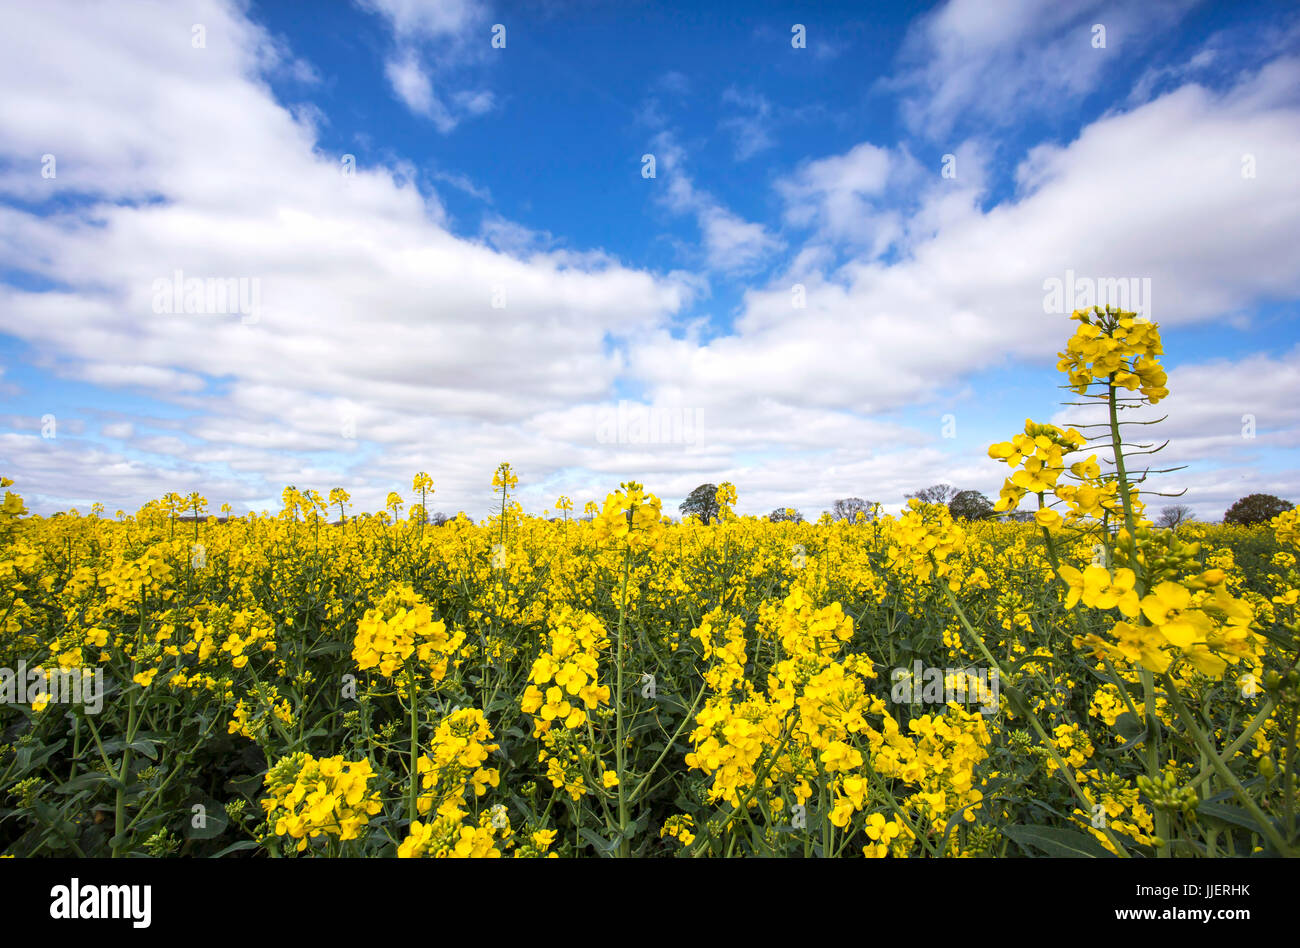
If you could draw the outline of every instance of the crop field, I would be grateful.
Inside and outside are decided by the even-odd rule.
[[[578,513],[561,497],[551,518],[525,516],[512,496],[527,473],[503,464],[490,476],[499,504],[493,517],[434,525],[422,514],[438,473],[422,473],[380,513],[352,512],[346,492],[286,489],[279,514],[215,517],[204,497],[167,495],[134,513],[32,516],[8,479],[0,525],[0,850],[5,856],[734,857],[1240,856],[1297,854],[1297,511],[1251,526],[1193,524],[1160,530],[1147,518],[1148,486],[1136,472],[1124,410],[1167,396],[1157,325],[1110,308],[1076,312],[1058,366],[1076,396],[1109,409],[1107,424],[1078,429],[1007,419],[1008,440],[988,449],[1009,467],[997,511],[1029,510],[1030,522],[955,519],[946,506],[913,501],[901,514],[803,523],[735,516],[738,486],[719,486],[716,517],[669,520],[649,485],[627,482]]]

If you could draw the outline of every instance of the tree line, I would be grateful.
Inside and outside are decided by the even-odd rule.
[[[999,518],[1015,522],[1026,522],[1034,520],[1033,511],[1016,511],[1000,516],[990,499],[977,490],[961,490],[948,484],[935,484],[905,495],[910,499],[915,498],[925,503],[946,505],[953,519],[972,521]],[[1295,506],[1290,502],[1272,495],[1257,493],[1240,498],[1224,513],[1223,523],[1246,525],[1264,523]],[[682,516],[696,516],[706,525],[716,521],[719,511],[716,499],[717,485],[707,483],[696,487],[679,507]],[[879,505],[857,497],[835,499],[830,509],[822,513],[835,521],[845,520],[851,523],[869,522],[876,517]],[[1194,520],[1192,507],[1182,504],[1175,504],[1162,509],[1156,520],[1158,527],[1176,528]],[[777,507],[766,518],[773,522],[804,522],[804,514],[792,507]]]

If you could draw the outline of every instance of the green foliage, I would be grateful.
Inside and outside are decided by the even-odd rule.
[[[717,519],[720,509],[716,499],[717,485],[706,482],[693,490],[679,507],[681,513],[683,517],[694,515],[700,518],[701,522],[707,525]]]
[[[1292,503],[1272,495],[1257,493],[1242,497],[1228,509],[1224,516],[1224,523],[1246,525],[1266,523],[1277,515],[1293,508]]]

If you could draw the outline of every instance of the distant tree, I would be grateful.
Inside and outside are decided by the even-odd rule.
[[[956,494],[948,504],[950,514],[954,519],[975,520],[981,520],[988,519],[994,515],[993,505],[986,496],[976,490],[964,490]]]
[[[1225,512],[1224,523],[1245,525],[1263,523],[1294,507],[1292,503],[1272,495],[1258,494],[1249,495],[1238,500]]]
[[[1032,522],[1035,518],[1031,511],[1020,510],[1016,510],[1005,515],[1004,519],[1009,522],[1022,523]]]
[[[908,495],[908,498],[916,498],[924,503],[941,504],[948,504],[958,493],[957,489],[947,484],[937,484],[922,489]]]
[[[776,508],[769,515],[768,519],[772,522],[790,522],[799,523],[804,521],[803,515],[797,510],[793,508]]]
[[[871,503],[860,498],[852,497],[835,500],[832,506],[831,513],[835,520],[847,520],[851,523],[869,521],[874,516]]]
[[[1193,511],[1188,505],[1176,504],[1163,508],[1156,522],[1158,527],[1175,528],[1193,519]]]
[[[703,524],[707,525],[717,519],[719,508],[716,498],[717,486],[706,482],[693,490],[679,507],[682,517],[693,515],[697,516]]]

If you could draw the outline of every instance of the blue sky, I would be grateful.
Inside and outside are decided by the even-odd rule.
[[[995,494],[1003,475],[984,450],[1033,419],[1067,421],[1054,362],[1072,324],[1045,304],[1047,280],[1135,280],[1163,330],[1172,396],[1161,405],[1162,466],[1187,465],[1161,481],[1208,520],[1257,489],[1300,501],[1300,13],[1292,3],[957,1],[868,10],[861,4],[517,2],[378,0],[316,4],[187,0],[169,3],[6,3],[0,50],[0,466],[39,513],[97,501],[129,510],[168,491],[201,491],[215,508],[276,509],[282,486],[349,489],[358,509],[374,509],[423,469],[436,481],[432,509],[486,514],[494,465],[513,462],[526,509],[542,513],[563,492],[582,505],[634,477],[674,506],[699,482],[735,481],[745,514],[793,505],[813,517],[838,497],[859,496],[896,508],[909,490],[942,481]]]

